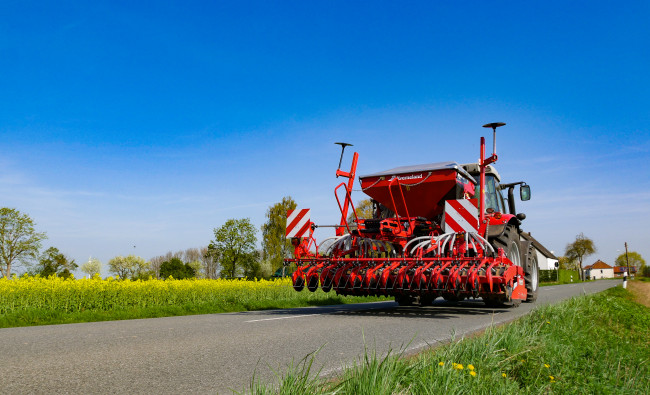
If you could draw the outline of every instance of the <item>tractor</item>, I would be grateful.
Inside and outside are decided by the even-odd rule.
[[[284,260],[286,265],[297,265],[292,277],[294,290],[301,291],[305,288],[313,292],[320,288],[326,292],[335,291],[338,295],[383,296],[393,297],[401,306],[428,306],[439,296],[450,302],[481,298],[487,306],[518,306],[522,301],[535,302],[538,291],[538,266],[536,250],[531,242],[522,239],[520,226],[526,214],[516,212],[514,192],[518,186],[521,201],[530,200],[530,187],[524,182],[503,183],[493,163],[497,161],[496,146],[496,129],[506,123],[490,123],[482,126],[493,129],[493,154],[486,158],[484,136],[480,140],[480,158],[478,163],[463,164],[444,162],[400,167],[358,177],[361,189],[372,202],[372,218],[359,218],[351,197],[359,154],[353,153],[350,171],[340,170],[347,143],[341,143],[341,155],[335,177],[348,179],[335,187],[334,193],[341,216],[340,223],[335,225],[318,225],[311,221],[309,209],[290,210],[287,214],[286,234],[294,247],[294,258]],[[313,234],[316,227],[334,227],[334,235],[317,243]]]

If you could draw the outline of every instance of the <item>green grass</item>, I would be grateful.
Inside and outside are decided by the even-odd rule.
[[[199,304],[189,304],[169,306],[155,306],[143,308],[136,307],[124,309],[116,309],[108,311],[96,311],[88,310],[80,312],[66,312],[54,310],[37,308],[9,313],[0,316],[0,328],[61,324],[107,321],[164,317],[249,311],[315,306],[321,306],[341,304],[361,303],[386,300],[393,300],[383,297],[342,297],[333,294],[310,300],[298,298],[293,300],[273,301],[262,301],[252,304],[241,304],[217,305],[209,303]]]
[[[0,295],[0,328],[134,319],[275,309],[369,302],[392,299],[381,297],[347,297],[337,296],[334,292],[326,293],[319,289],[313,293],[306,290],[299,292],[293,290],[289,282],[281,286],[267,287],[254,282],[239,281],[232,284],[243,285],[242,290],[236,287],[220,293],[219,289],[201,289],[199,281],[176,280],[177,287],[157,289],[155,300],[142,301],[157,286],[168,283],[159,281],[135,282],[114,282],[120,286],[108,293],[99,286],[108,282],[87,282],[83,288],[79,280],[47,280],[43,279],[39,282],[41,289],[29,282],[24,283],[4,281],[4,295]],[[102,305],[90,303],[86,300],[92,297],[102,300],[110,298],[124,302]]]
[[[256,394],[305,394],[309,393],[340,394],[517,394],[521,393],[594,394],[650,394],[650,342],[650,309],[634,302],[631,294],[619,286],[595,295],[578,297],[556,305],[541,307],[513,323],[500,327],[491,327],[482,335],[453,342],[408,359],[400,358],[399,354],[380,358],[370,351],[354,366],[350,367],[335,381],[324,381],[311,374],[313,358],[304,359],[299,365],[278,376],[278,383],[267,385],[253,380],[246,390]]]

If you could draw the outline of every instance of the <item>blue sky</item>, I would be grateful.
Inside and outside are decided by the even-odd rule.
[[[477,160],[480,136],[492,137],[480,125],[495,121],[508,122],[497,137],[498,167],[504,181],[526,181],[532,186],[533,200],[517,205],[527,216],[523,227],[558,255],[581,232],[594,240],[599,251],[586,262],[602,259],[611,264],[625,243],[649,259],[650,182],[645,170],[650,158],[650,35],[648,2],[377,2],[287,2],[45,2],[9,1],[0,18],[0,204],[27,212],[49,236],[48,242],[82,264],[92,255],[105,264],[112,256],[131,253],[150,258],[168,251],[206,245],[213,237],[212,230],[231,218],[249,217],[259,229],[267,207],[289,194],[303,207],[312,207],[315,223],[334,223],[338,209],[333,194],[339,150],[332,142],[347,141],[360,153],[359,175],[404,165],[452,160],[463,163]]]

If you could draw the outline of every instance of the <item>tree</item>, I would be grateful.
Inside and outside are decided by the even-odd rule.
[[[118,256],[111,259],[108,263],[111,272],[114,273],[123,279],[131,278],[134,279],[144,276],[150,268],[150,264],[141,257],[133,255],[125,256]]]
[[[219,250],[222,268],[221,273],[221,277],[229,277],[233,278],[240,274],[244,274],[249,267],[253,266],[257,257],[255,246],[257,240],[255,234],[255,228],[248,217],[243,219],[229,219],[223,226],[214,229],[215,240],[212,241],[213,249]]]
[[[363,219],[373,218],[374,214],[372,199],[364,199],[360,201],[355,205],[356,214],[358,218],[365,218]],[[354,224],[355,217],[352,211],[348,216],[347,220],[348,224]]]
[[[0,275],[9,278],[14,264],[25,264],[35,259],[41,247],[41,242],[47,238],[46,233],[40,233],[35,231],[33,220],[26,214],[14,209],[4,207],[0,209]]]
[[[269,207],[266,213],[267,221],[261,226],[262,236],[262,254],[261,258],[265,261],[270,262],[272,273],[283,266],[285,258],[290,258],[293,248],[290,240],[285,237],[286,233],[286,228],[287,212],[296,208],[298,204],[289,196],[282,198],[282,201]]]
[[[195,276],[196,273],[194,268],[190,264],[184,263],[178,258],[173,258],[168,261],[163,262],[160,266],[160,274],[161,278],[166,279],[171,276],[175,279],[183,279],[196,277]]]
[[[74,260],[70,260],[55,247],[50,247],[40,256],[38,263],[29,272],[34,275],[39,275],[43,277],[47,277],[52,275],[56,275],[64,278],[68,278],[73,274],[70,272],[78,267]]]
[[[615,266],[628,266],[628,259],[629,261],[629,266],[634,266],[640,269],[646,265],[645,261],[639,253],[630,250],[627,254],[627,259],[625,253],[620,254],[615,261]]]
[[[571,270],[572,268],[573,263],[569,261],[569,259],[568,258],[564,256],[560,256],[559,258],[558,256],[558,268],[562,270]]]
[[[86,274],[90,277],[94,276],[96,274],[100,274],[101,272],[101,267],[102,265],[100,261],[96,258],[89,258],[88,262],[84,263],[80,268],[81,271]]]
[[[201,248],[201,256],[200,260],[202,264],[204,270],[205,278],[212,279],[218,278],[219,272],[219,268],[220,254],[218,250],[214,245],[210,244],[209,246]]]
[[[578,261],[581,278],[584,281],[583,261],[584,257],[591,255],[597,251],[593,241],[585,236],[581,232],[576,238],[574,242],[569,244],[566,246],[565,255],[570,261]]]

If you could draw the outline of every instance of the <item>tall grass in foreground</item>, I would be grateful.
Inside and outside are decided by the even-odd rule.
[[[397,354],[382,358],[370,352],[354,366],[350,367],[335,381],[327,381],[309,376],[313,360],[308,359],[279,377],[276,385],[265,385],[253,380],[248,390],[257,394],[304,394],[308,393],[337,394],[516,394],[520,393],[597,394],[650,394],[650,309],[631,301],[629,293],[621,288],[613,288],[600,294],[572,299],[557,305],[542,307],[513,323],[500,327],[491,327],[482,335],[451,343],[423,353],[413,358],[403,359]]]
[[[177,280],[122,281],[111,279],[103,280],[99,278],[77,280],[54,277],[47,278],[24,276],[16,279],[0,278],[0,327],[142,318],[193,314],[229,312],[332,304],[379,300],[379,298],[346,298],[319,290],[313,293],[308,291],[298,292],[294,290],[290,279],[248,281],[244,279],[224,280],[199,280],[195,279]]]

